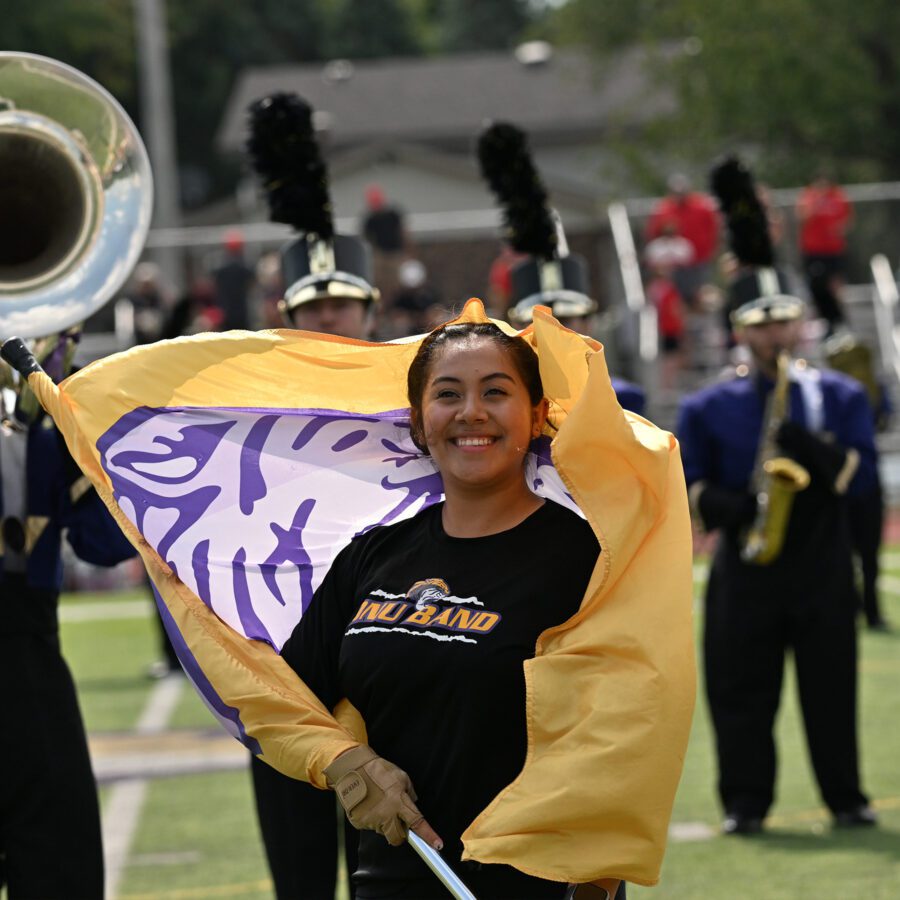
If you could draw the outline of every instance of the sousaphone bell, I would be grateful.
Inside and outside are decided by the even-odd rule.
[[[54,334],[81,322],[107,302],[125,282],[142,251],[151,219],[153,187],[148,156],[135,126],[119,104],[104,88],[77,70],[58,61],[27,53],[0,52],[0,340],[15,335],[27,338]]]

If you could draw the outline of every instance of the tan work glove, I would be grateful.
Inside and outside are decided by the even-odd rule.
[[[391,845],[397,846],[405,842],[407,828],[411,828],[438,850],[442,849],[442,842],[429,826],[414,803],[415,793],[408,775],[398,767],[380,757],[368,745],[360,745],[341,754],[324,771],[328,786],[335,790],[350,822],[355,828],[373,830],[385,837]]]

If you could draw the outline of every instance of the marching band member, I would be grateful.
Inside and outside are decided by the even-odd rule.
[[[712,182],[728,221],[733,250],[742,264],[731,287],[735,333],[751,354],[753,367],[684,398],[676,425],[693,509],[703,528],[721,532],[707,584],[704,647],[707,694],[716,736],[719,793],[724,812],[723,830],[727,835],[759,832],[774,799],[776,756],[773,728],[780,697],[786,651],[793,650],[809,751],[820,791],[838,826],[872,825],[876,818],[860,785],[857,744],[855,595],[846,497],[869,491],[876,480],[872,416],[863,389],[853,380],[830,370],[817,371],[800,360],[788,362],[799,342],[804,303],[791,293],[783,273],[775,268],[765,220],[748,171],[733,157],[715,168]],[[799,476],[792,504],[762,465],[780,457],[792,459],[808,471],[808,487]],[[770,554],[759,552],[750,535],[763,536]],[[775,407],[779,389],[779,383],[787,409]],[[783,534],[777,523],[781,514],[787,515]]]
[[[10,730],[0,749],[0,888],[5,883],[10,899],[38,897],[59,900],[74,898],[102,898],[104,877],[100,817],[95,782],[73,680],[60,648],[57,604],[62,581],[61,541],[65,530],[66,540],[79,558],[94,565],[111,566],[134,555],[133,549],[91,485],[72,460],[53,422],[40,410],[29,388],[21,384],[14,408],[4,411],[0,432],[0,512],[3,516],[0,543],[0,679],[3,685],[4,716]],[[44,366],[59,379],[64,373],[68,334],[45,342],[52,353]],[[6,386],[2,393],[11,400],[14,392]]]
[[[296,96],[276,95],[257,102],[251,110],[251,136],[248,148],[267,189],[273,220],[289,222],[300,234],[281,251],[281,272],[286,288],[279,307],[287,326],[357,340],[371,339],[379,293],[372,285],[372,266],[369,248],[357,237],[334,234],[327,185],[327,173],[312,129],[310,108]],[[331,898],[335,895],[339,851],[337,809],[333,796],[282,774],[255,756],[251,757],[251,769],[260,828],[277,898]],[[356,868],[358,835],[345,821],[345,862],[348,878]],[[282,178],[286,165],[292,173],[302,173],[291,183],[298,194],[286,197]],[[307,240],[309,234],[325,239],[327,246]]]

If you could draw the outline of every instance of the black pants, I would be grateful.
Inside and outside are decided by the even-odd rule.
[[[103,900],[104,878],[99,807],[84,729],[70,672],[60,653],[57,634],[0,634],[0,679],[4,703],[4,732],[0,745],[0,886],[5,881],[10,900]],[[0,589],[0,603],[10,601]]]
[[[884,505],[882,488],[880,482],[875,491],[862,496],[848,498],[848,513],[850,521],[854,552],[859,559],[862,578],[861,607],[869,625],[882,621],[877,588],[877,582],[879,571],[879,553],[881,544],[884,518]]]
[[[769,582],[771,576],[759,567],[744,566],[717,553],[708,589],[704,644],[707,695],[717,740],[720,797],[725,811],[763,818],[773,801],[777,762],[773,729],[780,698],[786,654],[792,649],[796,667],[799,696],[811,760],[824,803],[836,814],[867,802],[859,787],[856,732],[856,682],[857,666],[854,598],[849,563],[813,588],[799,573],[795,581]]]
[[[267,858],[278,900],[333,900],[336,886],[338,857],[338,814],[344,821],[345,855],[348,879],[357,868],[358,833],[339,811],[334,793],[317,789],[306,783],[285,776],[254,756],[251,765],[258,818]]]
[[[828,322],[829,333],[845,319],[840,300],[834,290],[834,279],[842,276],[844,269],[844,258],[839,255],[805,255],[803,259],[804,273],[817,313]]]

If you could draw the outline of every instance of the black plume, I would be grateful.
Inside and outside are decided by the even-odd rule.
[[[557,243],[556,231],[547,203],[546,191],[532,162],[525,133],[511,124],[497,123],[487,128],[480,136],[477,150],[482,174],[503,208],[507,240],[516,251],[547,259],[555,258]]]
[[[763,267],[774,266],[774,254],[770,238],[767,214],[759,199],[752,174],[736,156],[729,156],[716,164],[710,174],[711,189],[718,198],[727,225],[729,241],[732,251],[742,264]]]
[[[326,169],[315,137],[310,106],[296,94],[276,93],[255,102],[249,107],[250,129],[247,147],[253,167],[261,178],[268,197],[271,221],[287,223],[300,232],[313,233],[322,239],[330,239],[334,232]]]

